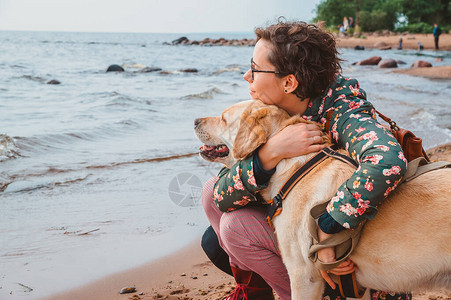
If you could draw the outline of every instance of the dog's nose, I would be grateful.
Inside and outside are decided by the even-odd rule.
[[[201,120],[200,118],[196,118],[194,121],[194,126],[196,127],[200,124]]]

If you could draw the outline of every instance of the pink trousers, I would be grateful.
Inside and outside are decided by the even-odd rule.
[[[224,213],[219,210],[214,203],[213,198],[213,187],[216,180],[216,176],[207,181],[203,188],[202,197],[202,204],[208,219],[218,237],[219,242],[221,246],[229,256],[231,265],[243,270],[249,270],[258,273],[273,289],[278,294],[281,299],[291,299],[290,283],[287,271],[282,261],[275,234],[265,219],[266,215],[266,209],[259,207],[245,207],[232,212]]]

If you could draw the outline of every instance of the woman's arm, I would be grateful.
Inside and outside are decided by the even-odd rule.
[[[256,155],[250,157],[236,163],[231,169],[223,168],[218,175],[218,180],[214,187],[214,200],[217,206],[221,211],[226,212],[235,210],[257,200],[254,195],[260,190],[266,188],[275,166],[281,159],[302,155],[321,150],[324,146],[319,127],[315,124],[302,124],[290,125],[268,140],[268,142],[259,149]]]
[[[229,212],[247,205],[248,203],[257,201],[254,194],[267,186],[267,183],[258,185],[255,179],[253,167],[254,163],[254,159],[252,156],[234,164],[231,169],[223,168],[218,175],[218,179],[214,186],[214,201],[219,210],[225,212]]]
[[[332,117],[331,133],[334,141],[347,150],[352,158],[359,162],[360,166],[354,173],[338,190],[327,207],[328,213],[345,228],[355,228],[364,218],[371,219],[376,215],[378,206],[385,198],[399,183],[407,168],[407,163],[400,146],[392,134],[375,120],[372,113],[373,109],[370,103],[355,97],[343,100],[343,104],[337,107]]]

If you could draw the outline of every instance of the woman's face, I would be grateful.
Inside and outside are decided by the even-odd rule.
[[[253,100],[260,100],[266,104],[273,104],[278,105],[283,99],[285,95],[284,90],[284,86],[282,78],[277,77],[275,73],[270,73],[254,72],[254,77],[252,80],[252,71],[248,70],[243,77],[249,84],[250,94]],[[256,43],[253,53],[253,68],[258,70],[271,71],[277,71],[275,67],[269,62],[268,57],[271,51],[271,43],[265,40],[261,39]]]
[[[249,88],[252,99],[261,101],[266,104],[275,105],[287,111],[291,115],[304,113],[307,107],[308,101],[301,102],[299,98],[293,94],[289,87],[287,92],[286,92],[289,76],[281,77],[277,77],[275,73],[254,72],[254,75],[252,79],[252,71],[248,70],[243,77],[249,84]],[[271,42],[261,39],[256,44],[253,53],[253,63],[252,68],[256,70],[267,71],[277,71],[275,66],[270,63],[268,58],[271,51]]]

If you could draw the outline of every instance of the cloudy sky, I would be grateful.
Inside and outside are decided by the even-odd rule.
[[[320,0],[0,0],[0,30],[77,31],[110,32],[173,32],[177,33],[186,32],[246,32],[253,31],[254,27],[262,25],[269,21],[273,21],[279,16],[284,16],[290,19],[296,18],[300,20],[309,21],[314,17],[313,11]]]

